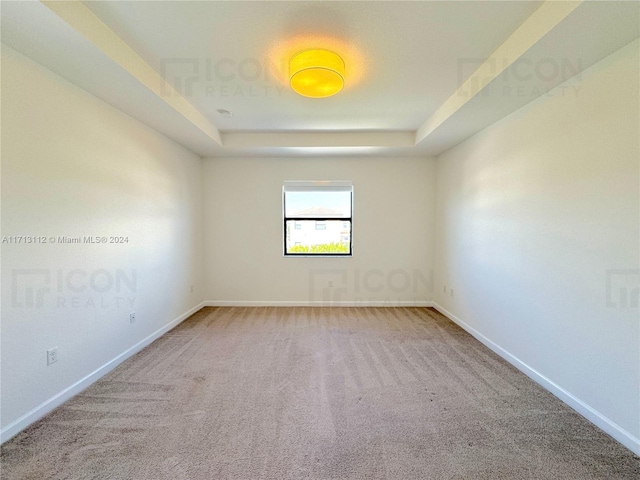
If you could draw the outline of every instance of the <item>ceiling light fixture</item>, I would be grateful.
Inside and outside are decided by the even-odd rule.
[[[312,98],[322,98],[334,95],[343,89],[345,65],[341,57],[332,51],[321,49],[308,49],[295,54],[290,61],[290,85],[293,90],[300,95]]]

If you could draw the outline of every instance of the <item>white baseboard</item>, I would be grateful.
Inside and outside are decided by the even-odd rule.
[[[204,302],[205,306],[213,307],[220,306],[247,307],[432,307],[434,302],[428,301],[405,301],[391,300],[369,301],[367,300],[347,301],[228,301],[213,300]]]
[[[82,391],[126,360],[178,325],[187,318],[205,306],[204,301],[202,303],[192,308],[116,357],[80,380],[65,389],[47,400],[22,416],[5,427],[0,432],[0,444],[5,442],[26,428],[30,425],[43,417],[68,400]]]
[[[640,455],[640,440],[599,412],[516,357],[504,349],[435,302],[432,302],[434,308],[458,325],[490,349],[558,398],[588,420],[625,446],[637,455]]]

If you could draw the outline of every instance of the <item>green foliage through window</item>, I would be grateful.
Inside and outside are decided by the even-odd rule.
[[[307,246],[309,245],[298,245],[289,247],[288,253],[322,253],[326,254],[337,253],[343,254],[344,253],[349,253],[349,245],[340,243],[331,243],[327,244],[322,244]]]

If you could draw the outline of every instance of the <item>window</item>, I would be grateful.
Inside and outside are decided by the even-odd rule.
[[[352,233],[353,187],[352,182],[346,181],[312,181],[310,182],[285,182],[283,188],[283,207],[284,255],[289,256],[352,256]]]

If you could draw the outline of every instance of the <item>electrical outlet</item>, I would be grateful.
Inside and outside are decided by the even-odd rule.
[[[447,293],[447,288],[445,284],[443,287],[443,292],[446,293]]]
[[[333,287],[333,282],[331,279],[328,283],[328,287],[331,288]]]
[[[450,289],[450,296],[453,297],[454,295],[454,290],[452,289]]]
[[[47,364],[48,366],[58,361],[58,347],[54,347],[51,349],[47,350]]]
[[[190,293],[193,293],[194,291],[194,287],[192,284],[190,287]]]
[[[130,318],[130,323],[135,323],[136,319],[136,314],[134,313],[130,313],[129,320]]]

